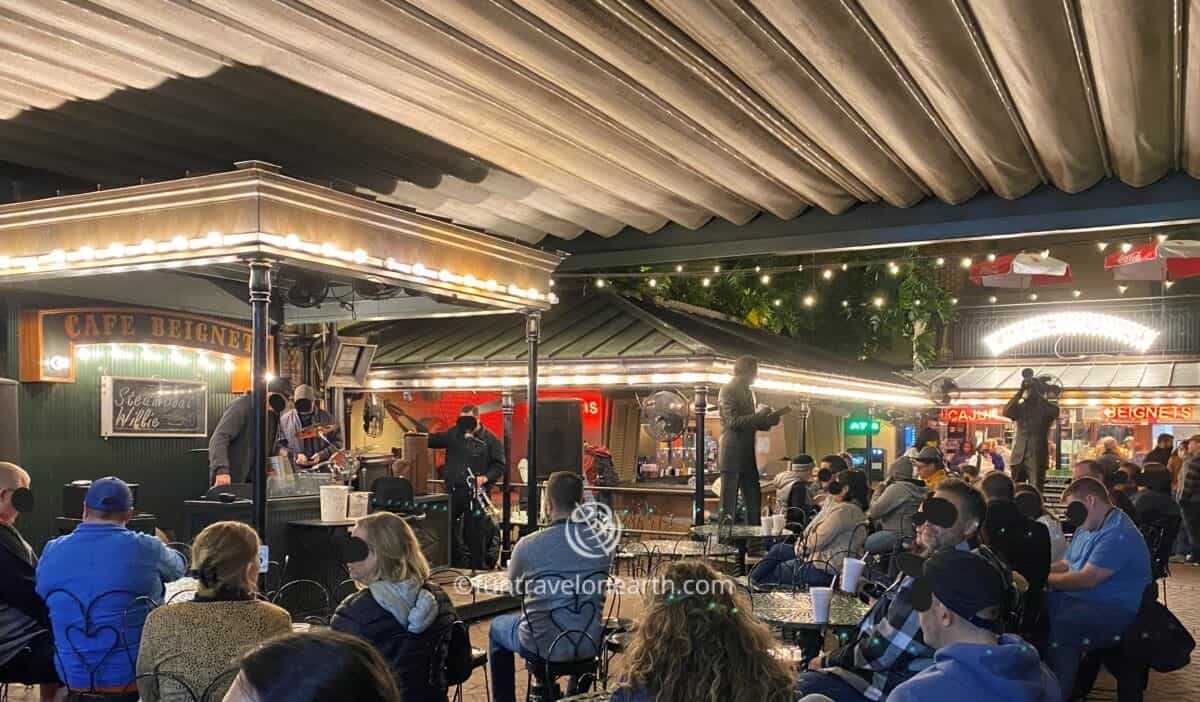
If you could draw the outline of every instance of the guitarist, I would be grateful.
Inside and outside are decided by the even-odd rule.
[[[720,389],[718,403],[722,427],[719,457],[719,467],[721,475],[721,514],[736,518],[737,496],[740,489],[744,497],[749,525],[760,525],[761,499],[760,479],[755,452],[755,436],[758,431],[765,431],[778,424],[782,416],[790,411],[790,407],[774,410],[765,405],[758,405],[751,386],[757,377],[758,363],[756,358],[744,355],[735,362],[732,379]]]

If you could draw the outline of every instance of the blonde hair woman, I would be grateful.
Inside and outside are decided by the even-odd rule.
[[[447,686],[442,674],[445,660],[435,657],[445,648],[438,645],[456,619],[456,613],[448,597],[438,586],[426,582],[430,569],[414,533],[402,517],[381,511],[359,520],[351,535],[365,542],[368,552],[364,559],[349,564],[350,575],[363,589],[349,596],[338,607],[330,624],[334,630],[357,635],[373,645],[390,665],[403,700],[446,700]]]
[[[613,702],[791,702],[796,673],[791,664],[769,653],[775,642],[766,626],[753,618],[747,596],[728,578],[720,575],[710,566],[699,560],[680,560],[668,566],[648,599],[643,619],[634,635],[627,656],[627,671],[623,685],[613,696]]]
[[[193,567],[200,583],[194,600],[165,605],[151,612],[146,619],[135,671],[140,675],[158,672],[167,674],[159,678],[142,678],[138,683],[142,700],[149,702],[188,702],[197,698],[248,649],[274,636],[290,632],[291,620],[286,610],[255,598],[258,563],[259,540],[253,529],[239,522],[217,522],[204,529],[196,538],[192,546]],[[196,696],[189,695],[173,678],[181,680]],[[209,695],[218,700],[225,693],[222,688]]]

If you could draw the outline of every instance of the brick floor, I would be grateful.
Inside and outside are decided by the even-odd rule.
[[[1200,567],[1174,564],[1172,578],[1168,581],[1167,602],[1170,608],[1192,632],[1194,637],[1200,640]],[[1196,654],[1185,669],[1168,674],[1152,673],[1145,701],[1150,702],[1174,702],[1186,700],[1200,700],[1200,654]],[[483,669],[476,672],[464,687],[464,702],[485,702],[487,698]],[[1090,700],[1115,700],[1115,682],[1103,673]],[[474,645],[486,649],[488,621],[482,621],[471,625],[471,637]],[[628,596],[621,604],[621,616],[636,618],[640,612],[640,604]],[[11,702],[36,702],[37,694],[20,689],[13,689],[10,695]],[[517,686],[519,699],[523,699],[526,687],[523,663],[518,660]],[[619,657],[613,664],[613,675],[620,675],[621,663]]]

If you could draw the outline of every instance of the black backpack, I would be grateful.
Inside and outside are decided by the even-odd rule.
[[[471,676],[473,669],[473,652],[467,627],[461,620],[457,620],[451,626],[445,637],[444,666],[445,676],[448,688],[465,683]]]

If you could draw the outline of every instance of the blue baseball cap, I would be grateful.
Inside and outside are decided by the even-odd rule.
[[[122,512],[131,510],[133,506],[133,494],[128,484],[119,478],[110,476],[93,481],[86,492],[84,503],[90,509],[108,512]]]

